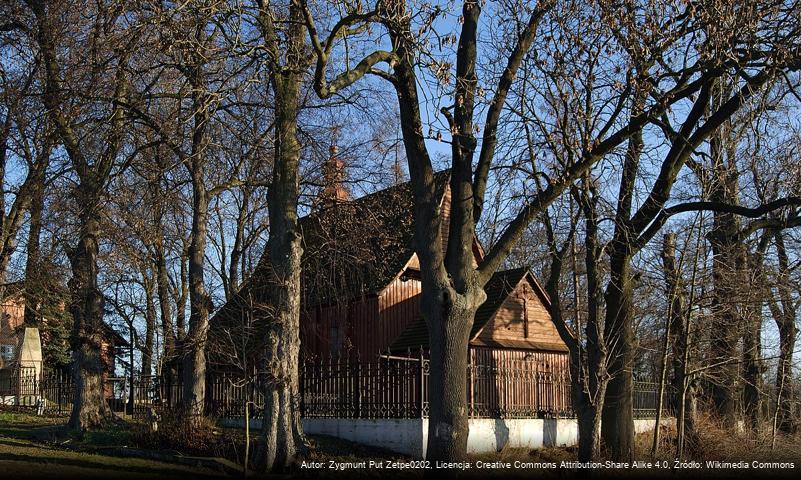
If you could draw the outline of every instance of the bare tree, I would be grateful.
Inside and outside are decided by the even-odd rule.
[[[304,447],[305,441],[300,421],[298,372],[300,344],[300,278],[302,249],[297,210],[299,193],[301,145],[298,136],[298,122],[303,76],[312,61],[306,53],[306,30],[301,9],[295,1],[285,6],[257,1],[257,20],[263,46],[266,50],[270,82],[275,99],[274,161],[268,201],[270,232],[266,248],[270,263],[264,285],[273,310],[272,314],[262,319],[266,333],[260,370],[261,384],[265,397],[264,421],[262,435],[263,446],[257,454],[260,469],[281,470],[294,461],[298,451]]]
[[[68,248],[73,277],[70,281],[72,296],[70,309],[73,319],[72,345],[75,393],[69,426],[73,429],[84,430],[104,422],[110,414],[103,395],[101,349],[102,338],[103,296],[98,287],[98,244],[101,237],[100,214],[108,178],[119,164],[124,135],[125,115],[120,103],[127,97],[128,79],[125,71],[139,35],[128,29],[123,16],[124,11],[104,3],[95,4],[90,15],[80,17],[61,14],[74,11],[66,4],[55,5],[35,0],[26,1],[34,18],[32,33],[40,54],[45,75],[43,101],[71,163],[77,180],[72,193],[78,209],[78,231],[77,246]],[[75,42],[76,48],[60,51],[56,44],[60,42]]]
[[[306,20],[318,59],[315,87],[320,96],[329,97],[369,73],[387,79],[396,90],[407,159],[415,200],[415,242],[422,273],[422,310],[428,326],[431,349],[431,413],[428,454],[433,459],[463,458],[466,453],[467,423],[464,406],[467,339],[476,309],[485,300],[483,285],[502,264],[531,221],[546,208],[581,175],[650,122],[656,121],[673,105],[701,91],[702,96],[710,79],[719,73],[707,57],[690,60],[677,70],[651,59],[648,64],[665,71],[638,80],[639,90],[649,83],[647,103],[629,115],[622,115],[634,89],[628,87],[614,96],[606,116],[574,151],[571,164],[554,166],[548,177],[550,183],[521,208],[476,269],[470,247],[483,209],[488,176],[495,159],[499,122],[510,90],[533,42],[541,36],[555,48],[565,39],[550,37],[540,29],[545,21],[565,22],[562,16],[549,17],[555,2],[540,2],[536,6],[500,3],[499,12],[517,12],[527,17],[516,21],[512,45],[506,54],[503,70],[497,77],[478,82],[479,20],[484,6],[474,1],[464,1],[459,18],[461,26],[455,45],[455,61],[439,61],[438,77],[455,102],[440,109],[451,134],[451,189],[453,197],[449,212],[441,212],[434,185],[433,173],[420,106],[418,68],[429,54],[421,35],[430,32],[434,21],[444,9],[438,6],[424,6],[416,12],[400,1],[378,2],[374,11],[362,12],[358,5],[348,9],[350,13],[332,25],[327,39],[321,40],[310,9],[305,7]],[[378,50],[364,56],[355,66],[329,80],[325,71],[335,45],[365,30],[356,27],[369,21],[382,24],[391,38],[391,50]],[[652,40],[656,58],[666,57],[694,21],[705,21],[685,7],[660,18],[660,37]],[[478,87],[490,92],[483,124],[476,124]],[[614,322],[614,329],[607,320],[607,335],[624,342],[632,340],[619,327],[627,322]],[[621,18],[612,6],[601,5],[601,18],[615,25]],[[451,217],[447,243],[442,241],[441,223],[444,215]],[[618,385],[612,399],[631,391],[630,380]],[[634,83],[636,72],[620,71],[621,84]],[[634,432],[613,419],[603,425],[620,427],[624,439]],[[483,132],[480,143],[476,135],[479,125]],[[390,71],[377,68],[378,64],[388,64]],[[626,42],[621,41],[620,49],[625,52]],[[450,70],[455,62],[455,76]]]

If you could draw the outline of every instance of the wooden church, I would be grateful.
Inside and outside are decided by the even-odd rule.
[[[413,202],[410,184],[404,183],[352,200],[341,185],[343,163],[333,158],[324,169],[327,184],[313,212],[299,221],[303,236],[302,280],[301,352],[306,359],[348,356],[368,361],[388,352],[398,355],[428,349],[426,324],[420,313],[421,280],[418,261],[413,246]],[[487,365],[502,361],[524,362],[534,368],[568,372],[567,350],[551,320],[549,298],[527,267],[497,272],[486,286],[487,299],[477,312],[469,343],[471,363]],[[257,270],[270,268],[265,254],[256,271],[235,297],[220,309],[211,321],[211,335],[241,318],[249,302],[243,300],[259,290],[252,280],[264,277]],[[448,238],[450,194],[449,175],[446,171],[435,174],[435,181],[442,200],[444,239]],[[477,239],[472,243],[476,262],[481,261],[483,250]]]

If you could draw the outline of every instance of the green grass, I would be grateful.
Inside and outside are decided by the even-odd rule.
[[[129,443],[130,431],[130,426],[121,421],[117,423],[112,423],[102,430],[88,432],[79,438],[67,431],[65,427],[67,419],[63,417],[57,417],[37,416],[29,413],[19,412],[0,411],[0,434],[14,438],[53,443],[60,443],[68,441],[73,445],[82,445],[87,447],[96,446],[122,446]]]
[[[174,478],[180,476],[191,478],[212,478],[215,473],[208,471],[189,467],[142,459],[130,458],[122,458],[60,449],[25,440],[0,435],[0,471],[4,472],[5,478],[26,478],[47,476],[49,478],[149,478]]]
[[[116,479],[139,478],[210,478],[219,477],[218,473],[210,470],[144,459],[111,456],[85,451],[99,447],[125,447],[129,438],[130,426],[122,422],[110,425],[102,431],[89,432],[79,439],[65,430],[66,418],[40,417],[25,413],[0,411],[0,470],[6,478],[38,478],[44,476],[51,478],[112,478]]]

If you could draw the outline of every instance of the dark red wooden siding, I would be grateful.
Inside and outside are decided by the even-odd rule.
[[[470,348],[469,363],[471,372],[468,381],[468,398],[470,410],[478,416],[492,412],[502,406],[507,415],[513,416],[530,414],[529,409],[533,406],[547,406],[547,410],[554,412],[565,412],[571,409],[570,391],[569,356],[565,353],[510,349],[500,349],[474,346]]]
[[[403,331],[409,324],[420,317],[420,303],[421,281],[414,279],[403,280],[399,278],[391,283],[378,298],[378,308],[379,316],[378,321],[369,334],[370,338],[364,350],[369,354],[376,355],[386,352],[390,345]]]

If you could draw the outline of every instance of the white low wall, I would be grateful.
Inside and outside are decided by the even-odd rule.
[[[469,424],[468,453],[484,453],[497,452],[504,448],[535,448],[569,446],[576,445],[578,441],[578,428],[576,419],[470,419]],[[365,419],[309,418],[303,420],[304,431],[311,434],[323,434],[386,449],[418,458],[425,458],[425,450],[428,433],[428,419]],[[652,418],[634,420],[636,434],[652,430],[655,422]]]
[[[576,419],[471,419],[469,422],[468,453],[485,453],[499,451],[505,447],[514,448],[535,448],[572,446],[578,444],[578,427]],[[655,422],[653,419],[638,419],[633,422],[636,434],[652,430]]]
[[[416,458],[425,458],[425,438],[427,437],[428,419],[350,419],[328,418],[304,418],[302,422],[305,433],[328,435],[371,446],[379,447]]]
[[[424,458],[427,435],[428,419],[358,419],[336,418],[302,418],[302,425],[305,433],[331,436],[375,447],[379,447],[416,458]],[[240,418],[221,418],[218,423],[223,427],[244,428],[244,420]],[[261,419],[250,419],[250,431],[260,431],[262,426]]]

